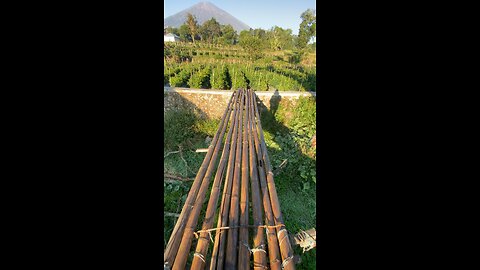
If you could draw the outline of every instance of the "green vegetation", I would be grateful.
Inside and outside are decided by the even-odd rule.
[[[164,77],[164,83],[168,82],[171,87],[185,87],[211,89],[237,89],[241,87],[250,87],[258,91],[276,90],[283,91],[316,91],[316,72],[315,67],[308,67],[296,66],[291,64],[265,61],[259,60],[251,62],[239,63],[216,59],[223,55],[219,54],[204,58],[202,55],[207,53],[197,51],[197,56],[192,56],[196,62],[182,62],[180,63],[170,62],[165,66]],[[182,46],[180,43],[174,46]]]
[[[169,78],[169,82],[171,86],[180,87],[186,87],[188,79],[190,78],[191,72],[190,70],[185,68],[186,69],[180,69],[179,73],[178,73],[174,75]]]
[[[231,80],[230,75],[226,66],[221,66],[213,68],[210,81],[212,89],[230,89],[231,87]]]
[[[249,87],[258,91],[278,90],[283,91],[316,91],[316,47],[308,44],[316,35],[316,16],[314,10],[308,10],[300,15],[302,19],[298,36],[292,35],[292,30],[274,26],[270,30],[258,29],[252,29],[238,33],[229,25],[221,25],[213,18],[200,25],[194,16],[188,14],[186,23],[177,29],[169,27],[166,31],[179,35],[182,42],[168,42],[164,44],[164,68],[169,71],[164,72],[164,85],[210,89],[236,89],[240,87]]]
[[[194,88],[210,88],[210,80],[211,68],[210,66],[206,66],[202,68],[200,68],[198,72],[193,73],[188,82],[189,87]]]
[[[269,111],[264,106],[259,107],[262,125],[270,159],[275,173],[275,183],[285,224],[290,233],[294,234],[300,231],[316,227],[316,150],[311,143],[311,139],[316,132],[315,119],[316,114],[314,98],[301,98],[295,102],[281,100],[271,101],[272,107]],[[212,138],[217,130],[220,121],[216,119],[212,120],[204,120],[197,117],[193,112],[165,112],[164,133],[165,155],[172,151],[182,149],[182,153],[170,154],[164,160],[164,172],[184,177],[195,177],[206,153],[196,153],[195,149],[208,147],[208,143],[204,140],[207,136]],[[180,213],[192,182],[165,183],[164,200],[166,212]],[[294,253],[301,256],[302,263],[297,265],[297,269],[315,269],[316,263],[316,249],[303,253],[300,247],[295,247]],[[164,233],[167,242],[175,221],[174,217],[164,217],[165,226]],[[283,160],[287,160],[283,168],[278,169]]]
[[[229,25],[220,25],[214,18],[199,25],[195,17],[189,14],[186,23],[178,28],[167,28],[166,31],[178,35],[182,42],[164,42],[164,86],[221,89],[251,88],[257,91],[316,91],[316,47],[312,39],[316,36],[316,15],[314,10],[308,10],[300,15],[301,22],[298,36],[293,35],[291,30],[275,26],[268,30],[260,29],[252,29],[238,33]],[[285,224],[291,234],[316,227],[316,148],[311,142],[316,133],[315,116],[316,118],[315,98],[301,98],[294,103],[278,98],[270,101],[271,109],[260,106],[261,120],[270,159],[275,175],[275,183]],[[206,154],[196,153],[196,149],[207,147],[218,128],[219,119],[205,120],[198,117],[195,113],[187,111],[165,112],[164,133],[164,172],[185,178],[194,178]],[[172,213],[180,213],[193,181],[164,183],[164,211]],[[316,269],[316,248],[302,254],[301,247],[295,247],[294,253],[301,256],[301,264],[297,265],[296,269]],[[164,216],[164,241],[168,241],[176,219],[170,216]],[[205,203],[197,223],[201,225],[206,205]],[[197,243],[195,239],[192,248]]]
[[[310,10],[308,10],[301,14],[302,21],[300,25],[299,34],[297,41],[297,44],[298,48],[303,49],[307,47],[307,44],[310,39],[314,36],[316,36],[316,16],[315,11],[308,9]]]

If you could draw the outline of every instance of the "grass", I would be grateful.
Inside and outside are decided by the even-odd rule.
[[[291,234],[316,227],[316,182],[309,179],[315,178],[315,173],[310,171],[315,168],[315,156],[303,138],[309,136],[315,132],[314,117],[315,111],[314,100],[303,99],[295,104],[281,101],[274,114],[267,110],[263,110],[261,118],[269,156],[274,169],[278,167],[283,160],[288,159],[287,165],[275,176],[275,183],[285,224]],[[181,145],[183,160],[179,153],[169,155],[164,162],[164,171],[175,175],[194,178],[203,160],[205,153],[195,153],[195,149],[209,147],[205,140],[206,136],[213,138],[220,122],[218,119],[206,120],[201,119],[189,112],[165,113],[164,133],[165,153],[178,150],[178,145]],[[164,198],[165,212],[180,213],[192,182],[193,181],[174,184],[165,184]],[[316,269],[316,248],[302,254],[301,247],[294,247],[294,253],[301,256],[301,263],[295,267],[298,269]],[[164,232],[166,242],[169,238],[175,221],[174,217],[164,217],[165,226]],[[206,199],[202,211],[204,215],[208,199]],[[194,238],[191,251],[197,246]],[[202,220],[199,220],[197,230],[201,226]]]

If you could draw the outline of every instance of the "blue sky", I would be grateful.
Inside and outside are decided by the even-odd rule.
[[[306,9],[316,9],[316,0],[209,0],[209,2],[226,11],[241,21],[253,28],[269,29],[275,25],[285,28],[292,29],[293,34],[298,34],[298,29],[301,22],[300,16]],[[202,2],[202,0],[164,0],[164,18],[175,14],[197,3]]]

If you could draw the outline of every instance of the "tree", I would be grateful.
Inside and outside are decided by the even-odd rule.
[[[178,29],[170,26],[166,28],[165,31],[167,33],[169,33],[177,35],[179,34],[178,31]]]
[[[300,16],[302,20],[301,25],[300,23],[299,33],[297,41],[297,45],[299,49],[303,49],[305,48],[312,37],[316,36],[316,17],[315,10],[309,9],[304,12]]]
[[[220,37],[221,32],[221,28],[219,23],[217,22],[215,18],[211,18],[210,20],[204,22],[200,29],[202,40],[205,40],[212,43],[216,38]]]
[[[292,30],[290,29],[284,29],[280,27],[276,26],[274,26],[267,34],[269,45],[270,48],[274,50],[291,49],[293,44]]]
[[[192,41],[191,36],[191,32],[189,26],[187,24],[182,24],[178,30],[178,34],[180,38],[181,41]]]
[[[198,24],[196,18],[190,13],[187,14],[187,19],[186,24],[187,24],[190,31],[190,33],[193,43],[195,43],[195,35],[197,34],[198,30]]]
[[[267,38],[266,37],[266,31],[260,28],[256,28],[258,29],[254,29],[252,33],[255,36],[261,39]]]
[[[254,35],[252,31],[247,31],[245,30],[240,33],[239,39],[239,43],[244,49],[251,57],[252,58],[257,59],[261,57],[262,45],[262,41],[259,37]]]
[[[259,45],[261,50],[268,48],[269,48],[269,44],[267,38],[267,33],[264,29],[258,28],[257,29],[251,30],[251,34],[255,37],[260,41]]]
[[[238,35],[234,29],[231,25],[221,25],[221,32],[222,42],[223,40],[224,44],[229,45],[235,44],[236,40],[238,39]]]
[[[273,27],[269,33],[270,48],[274,50],[279,50],[281,49],[280,40],[280,34],[278,28],[280,27],[275,26],[274,29]]]

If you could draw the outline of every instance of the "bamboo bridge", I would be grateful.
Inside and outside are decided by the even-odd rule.
[[[176,223],[164,252],[164,269],[182,270],[187,268],[187,262],[192,255],[194,256],[189,269],[271,269],[276,270],[283,269],[294,270],[293,251],[280,208],[274,181],[274,177],[267,151],[257,105],[255,93],[251,90],[239,89],[233,93],[220,122],[219,127],[212,141],[187,197],[186,201]],[[206,194],[212,186],[200,231],[196,230],[202,208],[207,200]],[[191,247],[195,241],[197,246]]]

